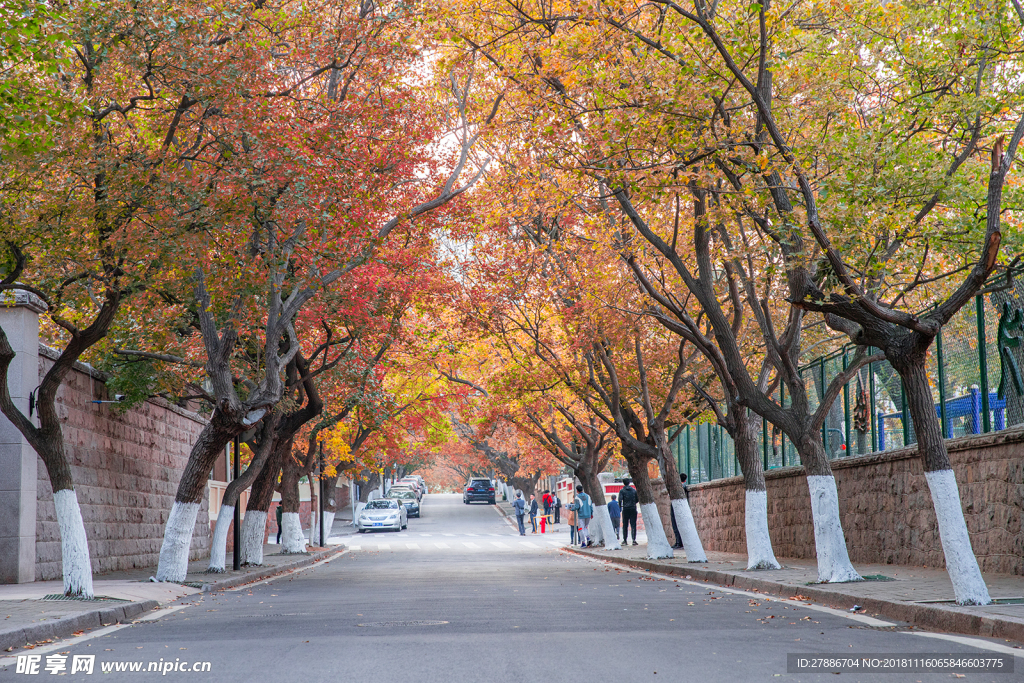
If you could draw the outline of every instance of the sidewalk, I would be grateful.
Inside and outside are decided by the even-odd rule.
[[[932,630],[1007,639],[1024,643],[1024,576],[988,574],[984,577],[993,600],[1012,600],[998,605],[961,607],[955,604],[952,585],[945,570],[936,568],[854,563],[855,567],[866,580],[862,582],[835,584],[817,584],[816,560],[780,558],[781,570],[746,571],[746,555],[709,551],[707,564],[688,564],[682,551],[677,551],[675,559],[650,561],[646,559],[646,545],[624,547],[617,551],[565,549],[571,552],[641,569],[786,597],[799,596],[828,606],[847,610],[858,604],[865,613],[905,622]]]
[[[247,567],[218,574],[207,574],[208,559],[191,562],[184,584],[150,582],[149,577],[155,574],[155,568],[131,570],[106,574],[94,578],[94,592],[98,599],[90,601],[63,599],[63,582],[55,581],[0,585],[0,650],[8,651],[71,635],[78,631],[130,620],[161,605],[191,594],[225,589],[261,580],[288,571],[307,566],[336,554],[344,549],[345,545],[337,545],[299,555],[281,555],[277,544],[269,544],[264,547],[264,565],[257,567]],[[228,553],[227,566],[231,567],[232,557]]]

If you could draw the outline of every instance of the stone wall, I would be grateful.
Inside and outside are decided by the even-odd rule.
[[[832,463],[838,489],[842,519],[852,561],[942,567],[944,561],[930,494],[916,449],[910,448],[839,460]],[[983,572],[1024,575],[1024,530],[1021,523],[1024,510],[1024,429],[1014,428],[1002,432],[947,441],[952,462],[972,543]],[[815,558],[809,494],[801,466],[769,471],[766,475],[769,527],[777,557]],[[737,477],[690,486],[690,500],[704,547],[708,550],[745,553],[744,514],[744,492],[741,479]]]
[[[156,566],[165,523],[192,444],[205,423],[199,416],[163,402],[149,401],[122,414],[114,404],[97,404],[92,401],[109,399],[100,374],[82,365],[71,372],[59,390],[57,399],[77,494],[86,528],[94,573]],[[37,458],[38,467],[36,517],[36,581],[61,578],[60,540],[48,477],[42,460]],[[209,553],[208,496],[204,496],[191,546],[190,559],[197,559]],[[40,377],[51,367],[53,351],[40,349]]]

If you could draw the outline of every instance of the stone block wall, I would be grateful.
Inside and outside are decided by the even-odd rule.
[[[100,374],[83,365],[71,372],[58,392],[58,403],[78,497],[86,529],[94,573],[156,566],[165,523],[190,450],[204,423],[199,416],[163,402],[150,401],[121,414],[114,404],[96,404],[91,401],[109,399]],[[38,469],[36,515],[36,581],[61,578],[60,541],[49,480],[42,460],[37,457]],[[204,496],[192,541],[190,560],[209,554],[208,496]],[[40,350],[40,377],[50,368],[52,351]]]
[[[930,494],[916,449],[910,448],[833,461],[832,465],[837,483],[842,520],[851,559],[855,562],[944,567],[943,555]],[[983,572],[1024,575],[1024,429],[1016,428],[991,434],[961,438],[947,442],[973,547]],[[777,557],[814,558],[815,552],[809,493],[801,466],[769,471],[766,476],[769,528]],[[737,477],[690,486],[690,501],[703,544],[709,550],[745,553],[744,492],[741,479]]]

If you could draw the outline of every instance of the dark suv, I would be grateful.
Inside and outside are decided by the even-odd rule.
[[[465,489],[463,498],[465,504],[469,504],[474,501],[485,501],[490,504],[495,504],[495,487],[489,479],[482,479],[476,478],[469,481]]]

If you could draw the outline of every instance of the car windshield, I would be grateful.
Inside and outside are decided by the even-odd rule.
[[[366,509],[394,509],[398,507],[397,501],[380,499],[367,502]]]
[[[475,480],[470,483],[473,488],[478,487],[489,488],[490,484],[489,480]]]
[[[415,499],[416,495],[410,491],[399,491],[395,492],[393,491],[389,496],[390,498],[401,499]]]

